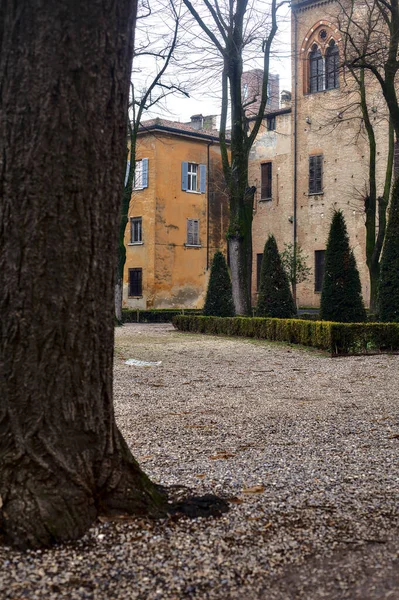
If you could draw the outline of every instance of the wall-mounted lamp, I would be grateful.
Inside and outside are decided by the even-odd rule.
[[[288,219],[288,221],[292,224],[294,221],[294,217],[292,216],[291,215]]]
[[[374,105],[371,109],[372,112],[375,113],[377,112],[377,107],[375,106]]]
[[[307,124],[311,124],[311,122],[312,122],[310,117],[308,116],[307,115],[306,120],[305,118]]]

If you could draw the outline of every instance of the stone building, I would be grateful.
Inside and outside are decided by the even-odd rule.
[[[136,309],[185,307],[190,308],[202,308],[207,285],[208,269],[214,253],[218,249],[226,252],[225,234],[228,224],[228,207],[221,168],[221,158],[217,132],[198,129],[186,124],[159,119],[143,122],[138,134],[136,156],[136,169],[133,193],[129,211],[129,221],[125,235],[126,255],[123,306]]]
[[[334,1],[292,0],[292,108],[275,111],[275,129],[267,132],[267,118],[252,150],[250,170],[251,181],[258,187],[253,226],[254,250],[253,273],[254,303],[256,299],[256,279],[260,253],[269,234],[275,234],[280,250],[284,250],[284,244],[297,242],[308,257],[308,265],[312,270],[311,279],[297,286],[297,301],[299,306],[319,306],[324,264],[324,255],[333,209],[340,209],[344,212],[350,239],[360,272],[364,298],[367,304],[369,297],[369,279],[365,253],[365,210],[364,201],[368,186],[369,147],[359,109],[353,108],[358,100],[351,77],[340,68],[342,57],[342,38],[334,22],[334,12],[339,8]],[[388,126],[384,107],[378,87],[372,83],[376,89],[368,88],[377,139],[377,165],[378,193],[382,193],[388,148]]]
[[[255,69],[253,70],[247,71],[242,74],[242,97],[244,105],[247,104],[246,109],[246,114],[250,116],[256,115],[258,113],[261,100],[261,96],[263,79],[263,69]],[[265,113],[273,112],[279,109],[279,75],[275,74],[269,73],[267,91],[267,99]]]

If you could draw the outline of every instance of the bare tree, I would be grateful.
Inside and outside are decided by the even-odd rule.
[[[224,176],[229,190],[230,222],[227,235],[232,278],[234,303],[237,314],[251,314],[252,231],[253,208],[255,188],[248,185],[248,164],[249,154],[264,116],[267,99],[267,89],[271,48],[277,29],[277,0],[272,0],[269,6],[268,21],[266,26],[264,11],[261,17],[254,0],[199,0],[193,4],[190,0],[183,1],[208,42],[208,56],[215,58],[215,52],[222,61],[221,87],[222,91],[220,141]],[[261,99],[257,113],[250,129],[248,115],[246,109],[255,99],[244,99],[241,85],[244,59],[246,50],[256,44],[263,63],[263,78],[261,82]],[[226,141],[227,122],[229,109],[231,114],[230,147],[230,155]],[[265,11],[263,3],[258,9]]]
[[[396,140],[399,140],[399,107],[396,86],[399,67],[398,55],[399,47],[399,0],[364,0],[360,3],[356,0],[338,0],[339,8],[338,23],[343,36],[345,48],[345,65],[353,70],[365,70],[370,72],[374,75],[380,86],[388,108],[395,134]]]
[[[155,10],[151,8],[150,3],[142,5],[142,10],[137,19],[142,21],[137,27],[136,36],[136,47],[134,52],[132,80],[130,90],[130,99],[128,121],[128,147],[127,175],[122,196],[121,219],[118,240],[118,257],[115,290],[115,313],[116,319],[120,324],[122,320],[123,288],[123,278],[126,259],[125,232],[128,221],[129,208],[131,204],[135,173],[137,134],[144,114],[148,113],[153,107],[161,104],[169,95],[178,93],[188,96],[174,70],[169,78],[165,78],[174,56],[178,43],[178,36],[180,21],[180,10],[175,1],[171,0],[167,2],[153,2]],[[140,79],[143,69],[139,62],[143,57],[147,58],[144,81]],[[148,58],[152,59],[152,69],[149,69]],[[160,26],[159,20],[162,19],[161,31],[156,25]]]
[[[14,0],[0,3],[0,90],[0,306],[1,316],[0,375],[0,529],[7,542],[24,549],[78,537],[89,527],[99,512],[127,512],[137,514],[162,514],[166,499],[138,467],[115,423],[112,399],[115,264],[126,141],[126,126],[136,4],[135,0],[76,2]]]

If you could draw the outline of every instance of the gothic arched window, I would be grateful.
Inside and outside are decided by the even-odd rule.
[[[323,66],[324,61],[319,47],[315,43],[309,55],[309,92],[311,93],[321,91],[324,89],[324,70]]]
[[[329,45],[326,51],[325,56],[325,89],[333,89],[339,87],[339,50],[337,45],[333,39]]]

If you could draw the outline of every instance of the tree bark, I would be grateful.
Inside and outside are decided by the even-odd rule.
[[[165,499],[139,468],[115,424],[112,397],[114,322],[114,291],[118,233],[125,161],[127,109],[136,0],[92,0],[88,2],[50,0],[5,0],[0,5],[0,311],[1,315],[0,388],[0,526],[7,542],[21,548],[35,547],[78,537],[87,529],[100,511],[162,514]]]

